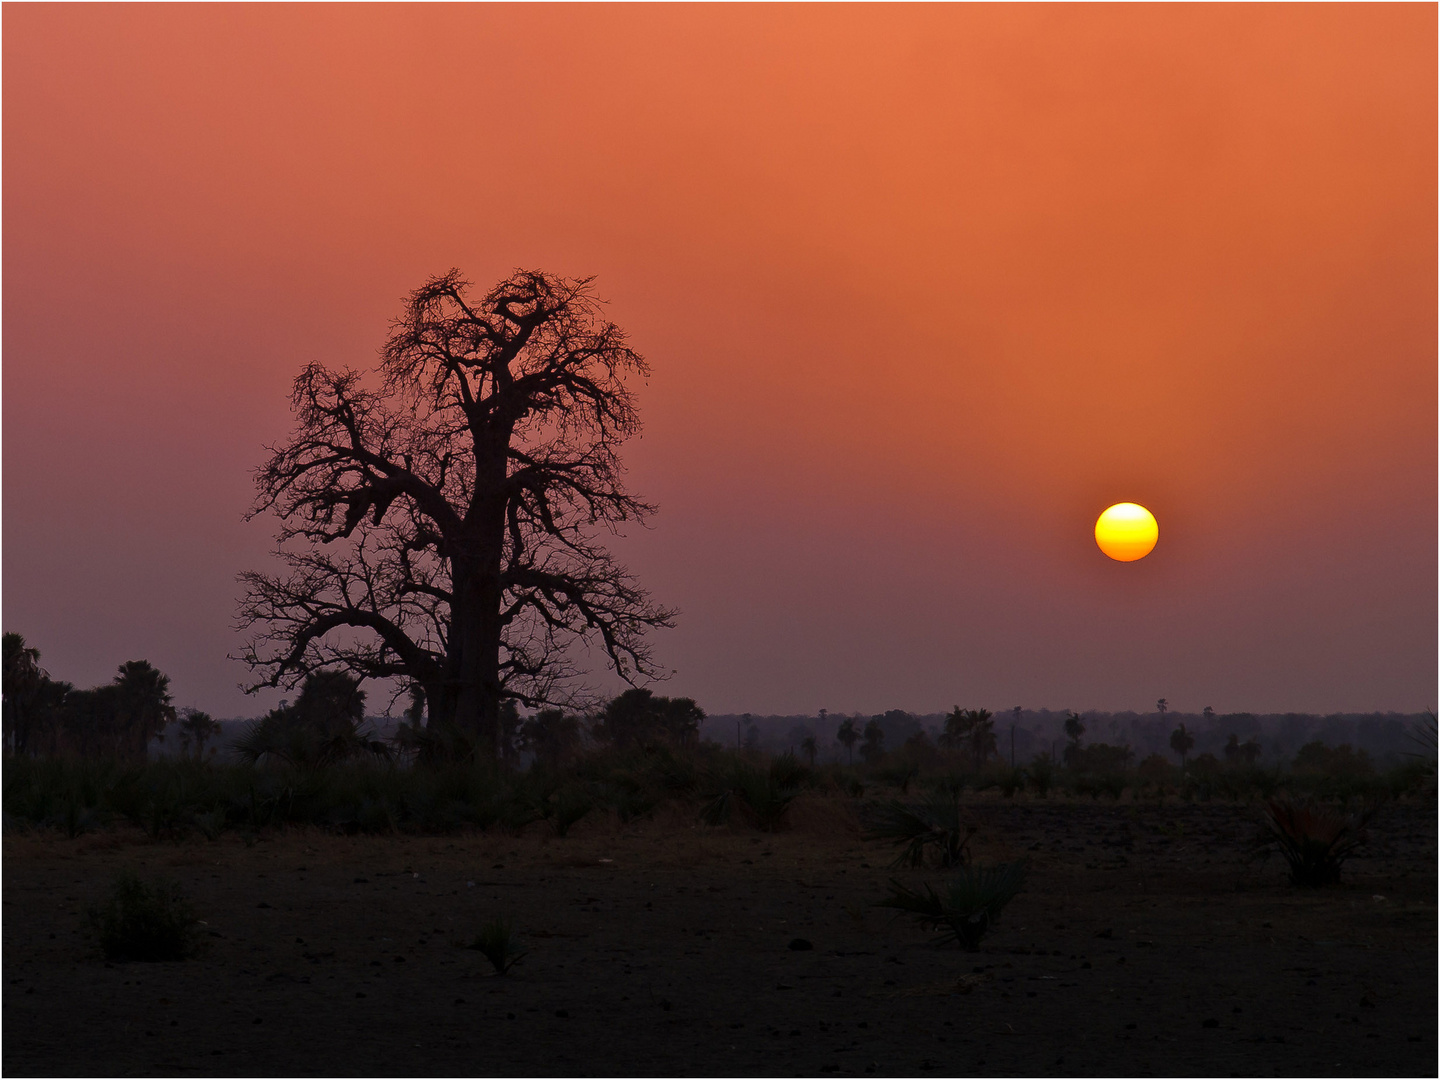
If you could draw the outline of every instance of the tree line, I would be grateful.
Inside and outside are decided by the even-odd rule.
[[[122,663],[110,684],[84,690],[53,678],[39,665],[40,653],[18,633],[3,634],[3,694],[0,698],[5,746],[10,753],[34,757],[107,758],[135,762],[145,760],[151,741],[174,738],[182,756],[198,759],[215,755],[222,726],[204,711],[173,707],[169,678],[143,659]],[[230,748],[239,759],[255,764],[271,762],[314,768],[361,756],[385,758],[412,753],[418,760],[488,760],[490,740],[458,736],[437,746],[424,712],[425,698],[417,693],[392,739],[381,739],[366,727],[366,694],[358,677],[341,669],[310,671],[296,696],[247,724]],[[549,707],[523,717],[512,700],[500,710],[496,743],[501,761],[516,766],[525,753],[545,767],[559,768],[571,762],[589,742],[625,750],[661,743],[679,748],[696,746],[705,712],[691,697],[662,697],[645,688],[629,688],[589,716]]]
[[[183,755],[203,756],[207,743],[219,733],[219,725],[206,713],[193,709],[176,710],[172,704],[169,678],[144,659],[121,663],[112,682],[88,689],[77,689],[72,683],[54,679],[40,665],[40,652],[16,632],[3,633],[3,695],[0,699],[4,745],[10,753],[31,756],[105,757],[132,761],[145,760],[151,739],[164,739],[172,724]]]

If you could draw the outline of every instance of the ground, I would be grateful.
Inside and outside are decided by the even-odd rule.
[[[55,834],[13,833],[4,838],[3,1071],[8,1075],[1419,1075],[1437,1073],[1436,804],[1389,804],[1372,823],[1369,856],[1349,863],[1341,886],[1307,891],[1288,885],[1280,859],[1246,860],[1258,819],[1254,806],[1016,801],[980,799],[970,806],[978,860],[1030,859],[1029,883],[976,953],[932,945],[930,934],[872,904],[886,894],[887,879],[939,880],[937,871],[890,871],[891,848],[864,840],[845,805],[816,799],[796,806],[791,830],[775,834],[705,829],[677,809],[645,822],[584,821],[562,840],[536,824],[519,837],[479,833],[447,837],[343,837],[298,830],[263,838],[149,842],[139,832],[112,831],[69,840]],[[205,922],[202,954],[185,962],[110,964],[99,958],[83,917],[123,868],[179,881]],[[484,921],[509,917],[530,953],[504,978],[468,944]]]

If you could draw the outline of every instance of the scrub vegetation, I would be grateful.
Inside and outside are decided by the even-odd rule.
[[[199,921],[177,883],[163,879],[147,883],[132,873],[123,872],[117,876],[108,902],[101,907],[90,909],[88,916],[100,949],[108,961],[177,961],[189,958],[197,951]]]
[[[498,755],[487,741],[449,726],[430,727],[418,707],[385,739],[366,720],[359,681],[342,671],[312,672],[295,700],[250,723],[222,749],[207,716],[171,708],[167,678],[142,660],[126,663],[110,686],[84,692],[51,680],[19,634],[6,634],[5,717],[10,754],[5,761],[3,802],[6,825],[54,829],[72,838],[114,825],[134,825],[154,840],[236,833],[250,841],[274,829],[303,826],[344,834],[444,834],[473,829],[512,833],[536,828],[562,839],[580,822],[607,816],[624,823],[674,808],[704,827],[783,831],[799,798],[833,800],[861,820],[868,838],[896,845],[895,867],[960,868],[976,830],[969,808],[988,799],[1035,801],[1083,799],[1148,804],[1219,801],[1254,803],[1270,837],[1293,864],[1296,884],[1323,884],[1337,879],[1341,862],[1363,841],[1363,825],[1375,805],[1434,789],[1434,757],[1422,751],[1429,731],[1416,733],[1422,749],[1387,769],[1376,768],[1364,751],[1314,741],[1301,747],[1288,768],[1259,764],[1238,740],[1223,761],[1208,752],[1178,763],[1155,753],[1136,764],[1128,747],[1084,742],[1085,722],[1071,713],[1063,755],[1041,754],[1017,768],[996,755],[992,715],[985,710],[954,709],[936,740],[922,730],[887,752],[882,716],[867,725],[865,762],[850,765],[720,745],[699,737],[705,713],[694,701],[632,688],[586,716],[548,708],[523,718],[514,707],[502,710]],[[135,751],[146,731],[153,743],[180,751],[155,760]],[[850,749],[842,723],[835,744]],[[1182,760],[1190,744],[1175,740]]]
[[[523,958],[526,952],[515,937],[511,923],[507,920],[497,918],[484,924],[469,947],[481,953],[492,965],[496,974],[504,976]]]
[[[939,892],[928,882],[916,890],[892,879],[890,897],[877,902],[875,906],[894,909],[912,915],[923,928],[942,930],[936,944],[958,943],[970,952],[978,951],[981,940],[997,920],[1005,906],[1018,895],[1024,885],[1026,866],[1022,861],[990,867],[970,866],[958,869],[941,887]]]

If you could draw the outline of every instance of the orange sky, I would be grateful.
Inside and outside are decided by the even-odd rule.
[[[403,293],[454,265],[485,286],[518,265],[591,276],[654,370],[640,397],[647,433],[628,450],[633,488],[661,505],[653,530],[622,542],[622,554],[659,600],[684,612],[659,654],[678,674],[665,687],[717,712],[934,711],[954,705],[1147,709],[1162,695],[1178,710],[1418,710],[1436,703],[1436,11],[1433,5],[569,6],[6,5],[4,26],[4,629],[24,632],[52,674],[89,686],[138,656],[171,673],[178,702],[233,716],[271,705],[235,693],[234,573],[266,564],[270,527],[240,522],[263,446],[287,432],[286,388],[301,363],[370,364]],[[1097,512],[1120,500],[1143,502],[1160,519],[1160,546],[1140,564],[1108,563],[1090,539]]]

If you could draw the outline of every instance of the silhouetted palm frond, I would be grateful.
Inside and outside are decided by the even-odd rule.
[[[987,868],[975,867],[961,868],[951,879],[945,892],[939,894],[928,882],[922,886],[924,892],[911,889],[892,879],[892,895],[874,906],[891,908],[914,915],[922,927],[944,929],[937,943],[958,942],[971,951],[977,951],[981,939],[998,919],[1002,910],[1023,888],[1026,872],[1024,861]]]

